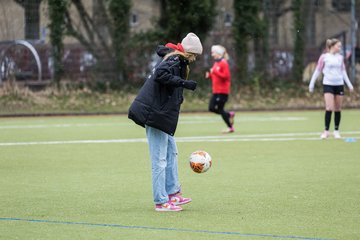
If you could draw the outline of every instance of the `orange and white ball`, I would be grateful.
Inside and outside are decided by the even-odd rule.
[[[209,170],[212,164],[212,160],[210,155],[205,151],[196,151],[192,153],[191,153],[189,161],[190,162],[190,166],[193,171],[197,173],[203,173]]]

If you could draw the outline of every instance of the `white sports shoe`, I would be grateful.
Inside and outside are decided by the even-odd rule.
[[[329,136],[329,131],[325,130],[321,135],[320,138],[323,139],[327,139]]]
[[[335,139],[339,139],[342,138],[338,130],[335,130],[333,133],[333,135]]]

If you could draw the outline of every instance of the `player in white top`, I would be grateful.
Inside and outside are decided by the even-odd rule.
[[[312,76],[309,86],[309,91],[313,93],[315,83],[320,74],[323,73],[323,89],[325,104],[325,131],[321,134],[321,138],[325,139],[329,137],[329,127],[330,125],[332,112],[334,112],[334,119],[335,125],[333,134],[334,138],[342,138],[339,132],[339,128],[341,117],[341,110],[342,102],[344,94],[344,81],[351,92],[353,91],[353,87],[348,77],[345,66],[343,57],[340,53],[341,49],[341,44],[340,40],[336,39],[328,39],[326,42],[326,46],[327,52],[321,55],[318,61],[317,66]]]

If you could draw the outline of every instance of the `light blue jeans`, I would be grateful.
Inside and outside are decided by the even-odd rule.
[[[180,186],[178,178],[178,169],[177,150],[176,143],[174,137],[162,131],[151,127],[146,125],[146,133],[148,141],[152,168],[152,183],[153,197],[155,204],[159,204],[167,202],[169,199],[168,195],[176,193],[180,191]]]

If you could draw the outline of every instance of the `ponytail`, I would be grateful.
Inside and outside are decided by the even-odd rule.
[[[224,55],[223,53],[223,58],[228,61],[229,59],[229,55],[225,49]]]

